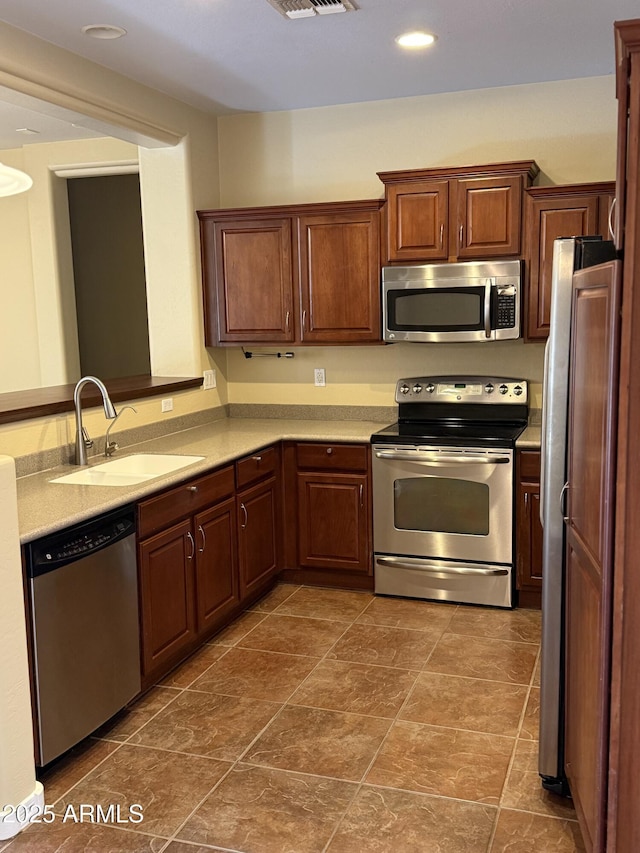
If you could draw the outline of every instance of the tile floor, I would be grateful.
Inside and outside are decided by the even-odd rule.
[[[88,851],[95,853],[204,853],[211,850],[250,853],[538,853],[583,851],[572,803],[542,791],[536,768],[540,613],[523,609],[512,612],[378,597],[365,593],[280,585],[136,703],[76,748],[44,775],[45,795],[57,815],[51,825],[35,825],[6,845],[2,853],[42,853]],[[110,825],[80,819],[80,805],[120,806]],[[142,806],[143,821],[128,823],[133,803]]]

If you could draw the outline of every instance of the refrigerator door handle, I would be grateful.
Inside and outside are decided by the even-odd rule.
[[[540,521],[543,527],[545,522],[545,488],[546,454],[547,414],[546,395],[543,392],[541,426],[541,458],[540,481],[540,492],[539,511]],[[544,352],[543,389],[548,389],[549,355],[549,339],[546,340]]]
[[[560,493],[559,501],[560,507],[560,512],[562,516],[565,523],[570,520],[566,514],[566,495],[569,489],[569,483],[567,480],[564,484]]]

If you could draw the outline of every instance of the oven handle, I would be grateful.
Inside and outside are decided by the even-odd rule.
[[[464,455],[459,456],[446,455],[430,456],[424,455],[424,451],[401,451],[385,450],[383,451],[375,450],[376,458],[409,461],[424,464],[500,464],[510,463],[511,459],[507,456],[486,456]]]
[[[501,576],[509,574],[509,568],[491,568],[457,564],[451,567],[426,563],[419,559],[392,557],[376,557],[376,564],[415,569],[437,576],[462,575]]]

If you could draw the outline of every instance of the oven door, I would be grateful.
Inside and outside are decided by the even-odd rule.
[[[513,542],[513,450],[477,448],[373,445],[374,545],[376,554],[399,555],[409,557],[425,557],[441,560],[511,565]]]

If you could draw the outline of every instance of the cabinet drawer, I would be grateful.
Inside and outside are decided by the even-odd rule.
[[[170,525],[184,517],[199,511],[234,493],[234,473],[232,465],[204,476],[191,480],[138,504],[138,538],[142,539]]]
[[[346,470],[364,472],[368,471],[369,445],[334,444],[324,443],[306,443],[297,445],[297,465],[299,469]]]
[[[240,489],[269,475],[275,472],[277,461],[277,452],[275,447],[271,447],[258,451],[250,456],[236,462],[236,474],[237,488]]]
[[[528,480],[539,481],[540,477],[541,456],[539,451],[519,451],[519,468],[521,480]]]

